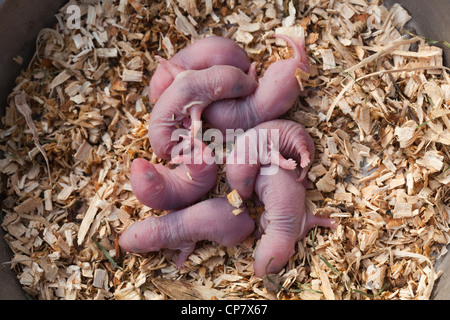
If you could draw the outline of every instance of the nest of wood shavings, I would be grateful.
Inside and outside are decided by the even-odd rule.
[[[7,232],[6,239],[14,253],[10,264],[27,294],[38,299],[422,299],[429,298],[435,282],[441,272],[433,267],[436,258],[446,253],[450,237],[449,225],[450,137],[450,79],[447,68],[442,67],[442,50],[402,31],[410,16],[399,4],[387,9],[380,1],[357,0],[237,1],[230,0],[198,1],[85,0],[69,2],[56,16],[59,22],[53,28],[42,30],[36,40],[37,50],[28,67],[17,77],[16,86],[10,94],[1,132],[2,226]],[[296,253],[276,278],[265,282],[253,275],[252,256],[257,240],[251,236],[237,247],[225,248],[207,241],[200,242],[182,270],[177,270],[171,258],[173,253],[164,250],[143,255],[123,253],[118,246],[118,235],[134,221],[162,213],[141,205],[132,193],[129,182],[130,163],[136,156],[159,162],[153,155],[147,137],[147,125],[152,107],[147,98],[149,81],[157,65],[155,54],[169,58],[196,39],[215,34],[233,39],[247,51],[251,60],[257,62],[260,75],[272,61],[291,56],[290,51],[269,36],[274,32],[290,34],[305,31],[311,73],[304,84],[305,93],[284,117],[303,124],[313,138],[317,149],[313,166],[309,173],[310,187],[307,193],[307,206],[310,212],[339,218],[339,227],[333,231],[316,227],[298,244]],[[80,29],[68,29],[67,6],[79,5],[82,14]],[[221,166],[217,184],[207,197],[225,197],[230,191]],[[251,200],[246,202],[256,221],[263,209]]]

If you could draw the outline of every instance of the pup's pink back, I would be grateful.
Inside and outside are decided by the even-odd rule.
[[[174,64],[187,70],[196,70],[205,69],[215,65],[230,65],[239,68],[246,73],[249,68],[250,63],[246,52],[235,42],[227,38],[217,36],[214,36],[201,39],[181,50],[173,56],[170,61]],[[150,82],[150,102],[156,102],[162,94],[169,86],[173,82],[174,78],[170,73],[162,67],[158,66]]]
[[[161,164],[153,164],[144,159],[137,158],[132,162],[131,169],[131,184],[133,192],[138,200],[145,205],[151,208],[162,210],[172,210],[189,205],[198,200],[209,192],[216,182],[217,176],[217,164],[214,162],[205,162],[206,156],[209,159],[214,159],[213,151],[200,141],[195,139],[195,145],[190,152],[174,158],[178,164],[177,168],[172,169]],[[185,144],[186,140],[181,143]]]
[[[280,168],[276,174],[270,176],[259,175],[256,181],[255,188],[255,192],[264,204],[265,210],[261,218],[261,225],[264,233],[258,245],[255,250],[255,258],[254,267],[255,275],[261,277],[267,273],[276,273],[280,271],[294,254],[298,241],[302,239],[313,226],[317,225],[325,227],[334,228],[338,227],[334,220],[313,215],[305,211],[306,183],[298,182],[296,174],[291,170],[287,170]]]
[[[291,59],[280,60],[273,63],[268,67],[263,76],[259,81],[259,85],[256,91],[250,98],[248,103],[259,108],[254,108],[259,117],[260,121],[268,121],[276,118],[290,109],[297,99],[301,92],[301,88],[295,75],[297,68],[305,72],[309,72],[309,66],[305,49],[304,43],[297,39],[292,39],[285,36],[275,35],[285,40],[293,49],[295,54]]]
[[[192,112],[196,109],[196,114],[198,118],[202,110],[212,102],[218,100],[245,96],[254,92],[257,82],[237,67],[225,65],[220,65],[201,70],[190,70],[184,71],[178,74],[170,87],[165,90],[153,108],[150,119],[148,136],[152,147],[157,156],[164,159],[170,159],[170,153],[172,148],[175,144],[171,139],[172,132],[176,129],[177,126],[182,126],[186,119],[192,116]]]
[[[303,229],[306,216],[305,209],[305,188],[303,184],[296,181],[296,175],[293,171],[280,168],[275,175],[259,175],[256,180],[255,188],[255,192],[260,200],[264,203],[265,211],[261,219],[265,229],[260,242],[255,251],[255,257],[254,268],[256,276],[261,276],[266,273],[266,268],[269,273],[278,272],[295,252],[295,245]]]
[[[276,61],[269,66],[263,75],[259,80],[258,86],[254,93],[246,97],[241,98],[234,101],[225,100],[216,102],[212,104],[205,110],[204,115],[205,120],[214,127],[225,133],[226,129],[241,129],[246,130],[255,126],[262,122],[275,119],[287,112],[293,106],[301,92],[301,88],[295,75],[298,68],[299,69],[309,73],[309,66],[304,43],[299,39],[292,39],[288,37],[280,35],[274,35],[287,41],[294,51],[294,57],[288,59]]]
[[[233,208],[228,202],[227,198],[213,198],[201,202],[181,210],[172,212],[160,217],[156,217],[152,216],[133,224],[121,234],[119,241],[120,246],[125,250],[129,252],[142,253],[157,251],[164,248],[174,250],[181,250],[177,263],[177,267],[181,267],[189,255],[195,248],[195,242],[202,240],[208,240],[217,242],[222,245],[227,246],[234,246],[238,244],[250,235],[254,229],[254,223],[246,209],[237,216],[232,213]]]

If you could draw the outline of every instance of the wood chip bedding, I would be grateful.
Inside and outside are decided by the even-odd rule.
[[[37,50],[28,67],[21,72],[9,97],[0,132],[0,165],[3,195],[1,225],[7,233],[5,238],[14,253],[11,261],[2,267],[12,267],[26,292],[35,299],[183,299],[192,294],[201,299],[428,299],[441,270],[434,269],[435,259],[447,253],[446,245],[450,242],[449,218],[450,146],[450,71],[442,63],[442,50],[402,30],[411,17],[399,4],[387,9],[380,0],[298,0],[294,1],[268,0],[176,0],[158,1],[124,0],[68,1],[57,14],[58,23],[52,28],[42,30],[36,40]],[[143,255],[123,253],[118,246],[118,235],[133,222],[148,216],[163,213],[140,204],[132,193],[129,181],[130,162],[138,156],[156,163],[161,161],[153,154],[147,138],[147,125],[152,108],[148,100],[148,83],[157,65],[155,54],[168,58],[193,41],[211,35],[222,35],[238,42],[258,64],[258,71],[261,75],[269,64],[292,54],[284,45],[270,36],[273,32],[286,34],[304,32],[311,70],[309,74],[295,75],[304,80],[305,93],[284,117],[302,123],[313,138],[317,149],[314,163],[308,175],[307,208],[311,213],[339,218],[339,226],[335,231],[315,227],[298,245],[296,253],[277,277],[263,280],[253,275],[252,256],[257,240],[252,236],[236,247],[226,248],[207,241],[201,242],[182,270],[177,270],[171,258],[173,253],[164,250]],[[230,191],[221,165],[217,183],[207,197],[226,197]],[[77,5],[81,10],[80,28],[68,28],[69,5]],[[256,220],[263,210],[253,199],[245,202]]]

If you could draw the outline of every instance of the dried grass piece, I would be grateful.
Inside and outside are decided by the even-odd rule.
[[[54,78],[50,84],[50,90],[52,90],[56,88],[57,86],[61,85],[69,79],[71,78],[71,75],[66,71],[68,70],[64,70]]]
[[[38,149],[44,158],[46,163],[48,175],[49,175],[49,182],[52,186],[52,181],[50,167],[48,157],[45,150],[42,146],[39,141],[39,134],[37,129],[32,119],[32,112],[27,102],[26,96],[27,97],[26,93],[23,91],[14,96],[15,105],[18,110],[24,117],[28,126],[31,131],[33,135],[33,140],[35,145]]]
[[[100,205],[101,200],[97,194],[96,194],[92,200],[91,201],[88,209],[81,223],[77,238],[77,244],[81,246],[85,239],[85,238],[94,219]]]

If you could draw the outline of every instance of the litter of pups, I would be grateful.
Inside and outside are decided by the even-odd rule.
[[[56,16],[59,21],[55,28],[42,30],[38,37],[36,54],[30,65],[19,75],[2,120],[1,140],[2,208],[2,226],[7,232],[6,240],[14,252],[11,264],[25,290],[32,296],[41,299],[165,299],[181,296],[160,284],[183,282],[201,288],[199,298],[236,299],[428,299],[440,271],[433,268],[435,258],[447,253],[446,246],[450,242],[448,220],[450,161],[447,147],[450,143],[448,111],[450,81],[447,68],[442,65],[442,49],[428,44],[423,38],[406,35],[402,29],[411,17],[399,4],[387,9],[378,1],[293,1],[284,6],[278,1],[204,1],[143,2],[122,0],[78,4],[82,9],[81,29],[67,29],[65,6]],[[164,212],[143,206],[133,194],[130,183],[131,160],[140,156],[154,164],[163,163],[150,149],[147,134],[151,105],[148,99],[150,79],[158,64],[153,52],[168,59],[195,40],[219,34],[236,42],[244,49],[260,74],[275,61],[292,57],[291,49],[269,35],[297,33],[303,27],[310,68],[308,75],[298,71],[297,78],[303,81],[304,94],[283,117],[300,123],[313,139],[316,151],[308,177],[309,184],[305,194],[307,212],[340,220],[335,230],[314,228],[295,247],[295,253],[279,273],[274,292],[268,292],[261,278],[254,276],[253,255],[258,241],[252,236],[232,248],[211,242],[201,242],[187,259],[184,269],[178,270],[172,260],[171,252],[159,251],[149,254],[122,254],[118,246],[118,233],[137,221]],[[224,197],[231,192],[223,168],[219,165],[217,182],[206,198]],[[264,209],[252,200],[244,200],[250,215],[257,222]]]

